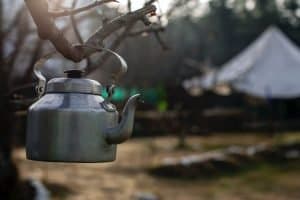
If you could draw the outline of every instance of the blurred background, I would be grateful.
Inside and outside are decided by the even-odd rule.
[[[158,7],[157,14],[149,19],[159,28],[160,32],[138,32],[144,26],[137,24],[136,32],[130,34],[115,50],[127,61],[129,68],[127,74],[118,82],[112,99],[118,108],[122,108],[127,98],[136,93],[141,93],[144,102],[139,105],[136,114],[133,138],[124,144],[118,146],[117,160],[112,163],[100,164],[77,164],[45,163],[26,160],[24,147],[26,131],[26,109],[35,101],[37,96],[34,90],[36,80],[32,75],[33,64],[43,55],[53,50],[52,44],[39,39],[33,22],[23,0],[0,1],[0,60],[1,64],[0,83],[1,132],[0,137],[0,199],[92,199],[175,200],[225,199],[260,199],[269,200],[300,199],[300,31],[300,0],[161,0],[153,2]],[[81,14],[76,17],[81,36],[84,40],[100,26],[114,17],[129,12],[128,0],[120,0],[120,3],[111,3]],[[46,64],[43,70],[48,79],[64,76],[63,71],[75,67],[84,68],[86,61],[75,64],[64,59],[58,55]],[[109,83],[109,72],[118,64],[112,57],[98,69],[86,76],[105,85]],[[70,26],[70,20],[58,19],[57,24],[71,40],[76,41],[76,34]],[[66,8],[73,4],[71,0],[59,1],[51,0],[49,5],[55,8]],[[130,9],[135,10],[144,6],[145,0],[131,0]],[[111,35],[105,42],[105,46],[113,46],[113,42],[119,33]],[[77,1],[78,7],[88,1]],[[97,55],[91,58],[97,66]]]

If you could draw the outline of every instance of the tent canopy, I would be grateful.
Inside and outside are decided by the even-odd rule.
[[[237,90],[254,96],[266,98],[294,98],[300,96],[300,49],[295,45],[276,27],[270,27],[249,46],[244,50],[228,62],[223,65],[220,70],[213,74],[214,78],[212,78],[212,74],[198,79],[198,86],[205,88],[212,88],[216,85],[224,84],[228,84]],[[206,81],[212,79],[215,81],[209,81],[209,85]],[[196,83],[195,78],[192,80]],[[188,85],[186,81],[185,85]]]

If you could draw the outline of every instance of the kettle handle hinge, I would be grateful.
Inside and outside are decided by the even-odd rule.
[[[38,83],[35,89],[38,94],[38,98],[41,98],[45,92],[46,88],[46,81],[47,83],[45,76],[42,74],[41,69],[41,68],[44,64],[55,52],[50,52],[52,53],[47,54],[37,61],[34,66],[34,70],[33,70],[35,75],[38,79]]]
[[[116,112],[117,110],[115,106],[111,103],[112,95],[113,97],[114,90],[116,86],[115,83],[118,81],[119,77],[126,73],[128,69],[128,66],[124,58],[114,51],[111,50],[103,47],[99,47],[81,44],[76,47],[87,48],[91,49],[97,52],[101,52],[104,51],[114,56],[119,60],[120,64],[120,68],[118,72],[111,74],[112,82],[112,84],[108,85],[106,88],[106,90],[108,94],[108,96],[102,103],[103,108],[108,112]]]
[[[108,95],[108,96],[102,103],[103,109],[104,109],[108,112],[115,112],[116,110],[115,104],[114,106],[111,102],[111,101],[114,91],[114,90],[116,86],[113,84],[111,85],[106,88]]]

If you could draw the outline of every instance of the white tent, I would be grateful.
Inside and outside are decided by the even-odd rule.
[[[207,88],[211,88],[217,85],[229,84],[235,89],[242,92],[255,96],[266,98],[292,98],[300,96],[300,49],[296,46],[276,27],[270,27],[257,39],[248,47],[239,54],[224,65],[223,65],[219,71],[215,73],[214,81],[211,85],[203,84],[204,80],[211,79],[211,75],[199,79],[199,87]]]

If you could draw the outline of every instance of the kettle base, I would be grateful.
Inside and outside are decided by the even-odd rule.
[[[71,163],[103,163],[112,162],[116,160],[116,157],[109,158],[105,159],[74,159],[68,159],[50,158],[37,158],[27,155],[26,154],[26,158],[29,160],[43,162],[50,162]]]
[[[58,160],[54,159],[53,160],[51,159],[46,159],[48,160],[42,159],[35,159],[29,158],[27,157],[28,160],[40,162],[48,162],[52,163],[50,162],[61,163],[106,163],[115,161],[117,159],[105,160],[62,160],[56,159]]]
[[[116,147],[117,146],[113,145],[108,149],[105,150],[107,151],[99,151],[96,153],[88,154],[90,153],[81,153],[79,152],[71,154],[70,152],[68,153],[56,152],[56,154],[52,154],[47,151],[45,152],[39,151],[35,151],[29,148],[26,149],[26,157],[28,160],[44,162],[50,162],[71,163],[101,163],[112,162],[116,160]]]

